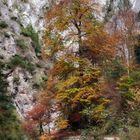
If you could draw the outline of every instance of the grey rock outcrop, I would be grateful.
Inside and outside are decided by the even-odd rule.
[[[46,62],[36,55],[36,51],[32,43],[33,41],[31,36],[27,36],[23,34],[22,33],[22,28],[26,28],[29,24],[33,27],[33,30],[35,30],[36,34],[39,33],[39,40],[41,37],[41,33],[43,29],[44,24],[43,15],[44,8],[48,5],[48,1],[46,0],[1,0],[0,3],[0,60],[2,61],[8,65],[10,65],[10,68],[7,68],[4,72],[7,76],[7,80],[9,84],[8,90],[10,95],[12,95],[13,99],[13,101],[21,118],[22,118],[26,117],[26,113],[34,106],[35,102],[35,95],[39,93],[41,85],[45,81],[43,81],[42,77],[46,76],[46,72],[47,66]],[[41,44],[40,40],[37,41]],[[15,58],[16,54],[18,56]],[[12,62],[12,67],[11,65]],[[22,63],[20,64],[17,63]]]

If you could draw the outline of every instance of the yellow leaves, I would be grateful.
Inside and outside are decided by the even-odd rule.
[[[66,92],[59,92],[55,98],[61,102],[65,102],[69,103],[70,99],[70,98]]]
[[[77,83],[79,79],[79,77],[75,76],[70,76],[70,78],[64,81],[59,82],[57,86],[57,88],[61,91],[62,91],[68,88],[69,87],[70,87]]]
[[[57,126],[59,129],[63,129],[67,128],[69,124],[68,121],[68,120],[62,118],[59,118],[58,122],[57,120]]]
[[[65,60],[61,59],[63,60],[60,60],[56,63],[55,63],[54,67],[51,71],[52,75],[54,76],[58,75],[61,76],[67,76],[68,73],[70,73],[76,69],[71,61],[71,63],[69,63]]]
[[[59,81],[56,87],[57,87],[56,98],[59,102],[65,102],[63,103],[70,105],[72,109],[80,104],[88,104],[92,102],[92,101],[97,99],[100,95],[100,90],[101,86],[99,82],[100,73],[99,69],[91,67],[90,62],[89,64],[87,60],[86,63],[81,59],[82,63],[83,69],[82,75],[81,76],[80,72],[74,73],[74,75],[70,76],[67,77],[67,79],[59,80]]]
[[[105,111],[105,106],[101,104],[102,105],[99,105],[92,110],[93,114],[92,112],[92,118],[96,120],[100,120],[102,116],[101,114]]]
[[[53,68],[50,71],[47,85],[50,87],[46,90],[51,90],[51,93],[55,95],[54,98],[60,106],[61,110],[65,116],[69,116],[76,108],[78,113],[82,111],[85,107],[95,109],[94,111],[96,115],[100,113],[105,109],[103,108],[109,101],[98,100],[102,95],[101,78],[101,73],[97,66],[93,66],[93,63],[97,64],[98,60],[107,56],[113,55],[114,48],[112,48],[114,44],[115,40],[113,37],[111,38],[104,28],[103,24],[95,19],[94,15],[98,10],[97,5],[91,0],[63,0],[54,6],[48,13],[48,19],[47,24],[48,30],[48,34],[46,34],[46,46],[50,49],[52,54],[54,54],[52,58],[54,62]],[[62,129],[68,127],[68,121],[64,119],[60,119],[58,122],[58,126]],[[93,108],[89,105],[95,106]],[[47,53],[49,54],[49,50]]]
[[[103,98],[102,101],[102,105],[106,106],[107,105],[111,102],[111,100]]]
[[[98,69],[90,68],[86,67],[86,68],[83,69],[83,74],[81,77],[80,74],[77,73],[77,76],[75,72],[75,76],[70,76],[65,80],[60,80],[57,85],[57,94],[56,99],[62,102],[64,101],[68,103],[74,104],[81,103],[87,103],[92,101],[92,100],[97,98],[100,94],[100,83],[99,85],[97,84],[99,79],[98,79],[100,75],[100,71]],[[84,70],[85,69],[85,72]]]
[[[52,140],[52,138],[46,134],[42,135],[41,135],[39,139],[40,140]]]
[[[46,33],[43,38],[44,40],[44,42],[46,46],[44,46],[42,52],[43,50],[44,55],[46,55],[46,57],[53,57],[57,52],[62,50],[63,48],[62,39],[60,35],[60,34],[55,32],[50,29],[48,29],[47,28]]]
[[[104,111],[105,108],[102,104],[98,106],[93,110],[94,114],[96,114],[100,113]]]
[[[74,103],[81,102],[82,103],[86,102],[90,102],[91,100],[89,99],[94,98],[98,97],[97,96],[97,94],[94,88],[87,86],[88,87],[84,87],[79,90],[79,91],[72,100]]]
[[[139,108],[140,106],[140,91],[139,87],[135,87],[134,89],[134,86],[131,90],[131,91],[133,94],[133,100],[128,101],[128,103],[130,107],[132,110],[136,108]]]
[[[99,71],[96,67],[96,69],[92,68],[85,68],[85,72],[84,70],[83,74],[82,78],[81,76],[79,80],[81,85],[85,86],[90,84],[94,86],[94,84],[98,82],[99,80],[99,78],[101,74],[100,69]]]
[[[82,80],[81,83],[85,84],[90,81],[92,77],[90,76],[92,75],[84,75],[81,80]]]
[[[71,102],[72,98],[76,95],[74,94],[77,94],[79,90],[78,88],[69,88],[71,89],[60,91],[62,92],[57,93],[56,99],[60,101],[62,101],[62,102],[67,100],[67,103]]]
[[[61,14],[61,18],[59,18],[55,24],[56,24],[55,28],[59,31],[61,32],[65,31],[68,27],[69,25],[67,16],[65,20],[63,18]]]

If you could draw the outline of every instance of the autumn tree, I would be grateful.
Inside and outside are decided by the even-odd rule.
[[[92,60],[95,64],[97,59],[99,58],[101,59],[107,57],[112,56],[115,51],[114,42],[116,41],[114,37],[109,36],[105,30],[103,24],[96,18],[101,15],[100,14],[100,8],[99,4],[95,3],[94,1],[86,0],[78,1],[80,0],[72,1],[74,0],[69,1],[65,0],[67,1],[62,1],[58,4],[54,5],[54,7],[48,11],[47,16],[46,34],[47,38],[44,39],[47,47],[47,50],[45,50],[46,54],[50,55],[49,54],[49,50],[50,51],[52,55],[56,55],[57,52],[63,50],[64,52],[64,46],[68,46],[65,49],[73,52],[83,56],[89,57],[88,59]],[[78,52],[77,50],[78,47]]]
[[[23,123],[23,127],[25,131],[30,137],[35,139],[39,136],[41,136],[45,133],[50,134],[50,123],[53,121],[52,118],[51,114],[54,112],[53,105],[52,107],[51,101],[49,95],[45,96],[44,97],[44,93],[43,91],[40,95],[41,98],[39,98],[37,103],[36,104],[27,114],[26,119]],[[47,127],[47,131],[46,128],[44,131],[44,127]],[[46,92],[45,94],[47,94]]]
[[[117,33],[119,36],[119,42],[117,46],[118,50],[117,57],[116,57],[120,65],[112,63],[111,65],[113,65],[106,68],[110,70],[109,71],[107,70],[108,73],[113,79],[115,89],[114,92],[117,96],[116,97],[117,102],[114,101],[116,107],[115,107],[114,111],[117,112],[114,118],[113,122],[116,122],[116,128],[114,127],[117,131],[120,127],[127,130],[127,132],[125,132],[128,138],[128,134],[131,140],[132,139],[129,133],[130,129],[128,128],[134,128],[139,129],[139,119],[138,119],[140,114],[139,105],[136,99],[138,99],[139,93],[138,86],[139,88],[139,65],[137,65],[136,61],[136,59],[138,63],[139,57],[139,38],[138,36],[139,32],[139,28],[137,20],[137,13],[136,13],[132,10],[132,6],[130,1],[124,0],[119,0],[118,6],[116,2],[115,5],[118,7],[113,6],[114,1],[110,0],[111,3],[109,9],[110,7],[114,10],[111,15],[112,16],[108,17],[107,25],[111,25],[108,29],[112,32]],[[114,74],[118,76],[115,79]],[[110,77],[108,76],[108,77],[110,81]],[[113,118],[112,116],[111,119]],[[121,138],[124,139],[126,138]]]
[[[136,20],[136,16],[137,18],[135,11],[132,10],[132,5],[130,1],[128,0],[119,0],[116,4],[116,9],[115,7],[115,3],[112,1],[110,1],[110,7],[115,10],[112,17],[110,17],[109,21],[107,22],[108,30],[109,28],[111,33],[112,32],[117,33],[119,37],[118,46],[117,45],[118,50],[118,54],[117,54],[123,61],[124,66],[126,67],[128,71],[128,76],[129,74],[134,67],[135,65],[135,48],[138,42],[137,38],[138,34],[139,26],[138,28],[138,23]]]
[[[102,76],[102,72],[100,66],[103,62],[110,59],[114,55],[117,38],[115,35],[111,35],[106,31],[104,26],[99,19],[100,15],[100,8],[98,4],[93,1],[89,0],[73,0],[69,1],[67,0],[65,1],[60,1],[60,3],[56,3],[48,12],[46,18],[47,18],[46,25],[46,33],[44,37],[44,41],[46,45],[43,51],[44,55],[53,62],[53,64],[49,72],[49,76],[47,84],[49,87],[51,84],[51,88],[46,88],[48,94],[48,92],[54,95],[54,103],[58,106],[58,110],[60,113],[57,122],[57,126],[63,126],[63,129],[67,127],[85,127],[93,123],[98,123],[103,121],[106,108],[109,103],[108,99],[104,97],[104,92],[103,85],[104,81]],[[84,126],[79,124],[83,122]]]

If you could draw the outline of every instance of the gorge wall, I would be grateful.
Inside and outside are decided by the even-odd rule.
[[[23,119],[26,115],[26,112],[31,109],[35,102],[34,96],[39,92],[42,85],[45,81],[47,77],[46,76],[48,64],[42,59],[40,55],[41,47],[41,43],[40,39],[41,37],[41,33],[43,29],[44,22],[43,17],[43,13],[45,9],[49,4],[47,0],[34,0],[30,1],[26,0],[1,0],[0,3],[0,61],[4,62],[6,65],[4,72],[6,76],[7,80],[9,84],[8,90],[10,95],[12,95],[14,103],[16,107],[18,112]]]

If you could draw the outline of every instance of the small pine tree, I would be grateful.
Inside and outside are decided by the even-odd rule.
[[[3,140],[22,140],[23,136],[20,129],[19,122],[16,115],[15,110],[15,109],[12,103],[11,96],[10,97],[7,93],[7,88],[8,84],[5,79],[4,74],[3,75],[2,71],[4,67],[4,64],[0,62],[0,139]]]

